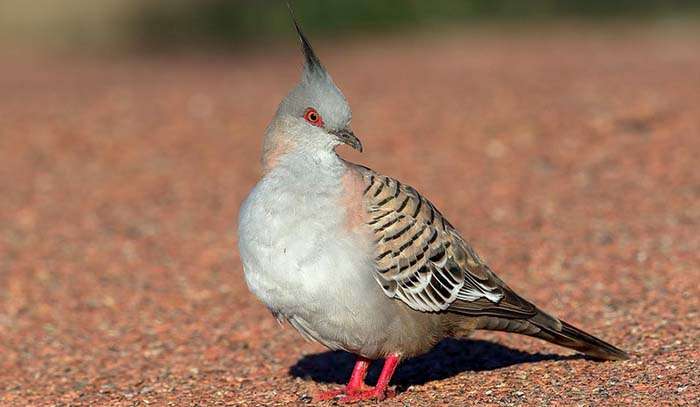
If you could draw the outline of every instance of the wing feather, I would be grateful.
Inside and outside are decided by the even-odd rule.
[[[430,312],[448,311],[471,315],[508,315],[512,317],[531,315],[535,307],[518,296],[495,275],[431,202],[420,195],[415,189],[396,180],[376,173],[364,167],[360,167],[366,183],[364,191],[365,204],[369,218],[367,224],[375,235],[375,278],[388,296],[399,299],[415,310]]]

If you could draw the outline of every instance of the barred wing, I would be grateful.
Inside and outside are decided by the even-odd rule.
[[[487,315],[526,318],[535,314],[535,308],[515,294],[495,275],[436,208],[413,188],[389,177],[383,176],[363,167],[361,171],[365,179],[364,199],[369,216],[368,224],[374,233],[375,247],[376,279],[388,296],[399,299],[415,310],[429,312],[450,311],[470,315]]]

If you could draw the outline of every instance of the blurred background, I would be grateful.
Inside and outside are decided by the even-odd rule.
[[[478,332],[475,341],[450,341],[437,351],[399,367],[395,382],[402,392],[384,405],[659,405],[691,405],[700,399],[700,170],[700,0],[296,0],[294,8],[317,53],[351,103],[354,129],[366,148],[362,154],[341,146],[341,156],[397,178],[428,196],[510,286],[546,310],[632,353],[631,362],[598,363],[566,356],[566,350],[520,336]],[[281,327],[248,291],[242,276],[236,236],[238,207],[259,178],[262,135],[279,102],[299,78],[302,59],[286,5],[280,0],[0,0],[0,405],[296,405],[309,402],[311,394],[338,384],[350,374],[350,359],[303,340],[293,329]]]
[[[11,46],[22,45],[55,48],[106,50],[158,50],[198,46],[235,49],[289,34],[289,17],[282,1],[268,0],[255,1],[233,0],[58,0],[38,0],[29,2],[21,0],[4,0],[0,6],[0,41]],[[322,32],[334,35],[352,32],[378,32],[428,30],[448,26],[493,23],[515,25],[548,23],[577,20],[596,22],[642,21],[646,22],[696,19],[700,10],[700,2],[693,0],[532,0],[528,1],[506,0],[439,0],[431,1],[409,0],[299,0],[294,2],[294,7],[310,32]]]

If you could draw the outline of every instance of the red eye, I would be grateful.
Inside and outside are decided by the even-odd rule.
[[[312,108],[308,108],[305,112],[304,115],[304,119],[311,124],[315,126],[322,127],[324,124],[323,120],[320,115],[316,110]]]

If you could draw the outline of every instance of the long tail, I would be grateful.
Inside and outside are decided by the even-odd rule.
[[[494,330],[518,333],[543,339],[552,343],[579,351],[594,358],[605,360],[624,360],[629,359],[628,354],[622,350],[577,328],[572,325],[551,316],[542,311],[538,310],[537,314],[527,319],[514,319],[492,316],[485,316],[480,318],[476,328],[479,329]]]

